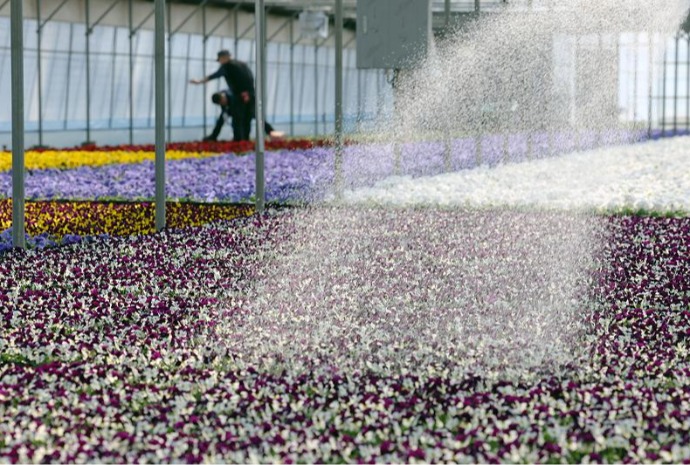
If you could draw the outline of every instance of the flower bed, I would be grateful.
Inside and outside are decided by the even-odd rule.
[[[136,203],[83,201],[75,202],[30,201],[26,203],[26,231],[30,247],[41,248],[54,245],[74,243],[85,237],[151,234],[156,231],[154,223],[155,207],[151,202]],[[166,206],[166,220],[168,228],[178,228],[201,225],[220,220],[230,220],[238,217],[251,215],[254,207],[247,205],[195,204],[169,202]],[[11,247],[12,200],[0,200],[0,240],[0,252],[7,250]]]
[[[49,169],[70,169],[84,166],[95,167],[114,164],[125,164],[138,163],[155,159],[155,145],[139,145],[101,146],[92,145],[61,149],[45,148],[25,151],[25,165],[28,170]],[[254,143],[249,141],[233,142],[224,142],[197,142],[171,143],[166,146],[166,160],[176,160],[190,158],[204,158],[228,153],[243,154],[254,150]],[[270,141],[266,143],[266,150],[301,150],[328,145],[327,141],[322,140],[290,139]],[[0,151],[0,172],[11,171],[12,163],[12,153]]]
[[[545,367],[524,376],[456,370],[452,363],[430,372],[428,364],[406,365],[401,369],[348,370],[315,355],[312,372],[291,369],[288,365],[272,370],[253,365],[225,337],[250,320],[248,296],[263,289],[256,284],[273,275],[269,265],[281,262],[275,246],[304,234],[299,226],[309,213],[279,210],[233,222],[146,236],[117,238],[44,251],[11,252],[0,260],[0,462],[173,462],[230,461],[333,462],[352,461],[497,462],[595,461],[612,462],[684,461],[690,458],[690,369],[687,340],[690,329],[690,263],[686,260],[690,246],[690,218],[613,217],[601,220],[600,248],[590,271],[592,307],[585,309],[587,332],[579,340],[587,356],[560,367]],[[470,212],[462,229],[478,248],[463,250],[464,261],[486,265],[494,254],[514,252],[491,222],[499,217],[513,223],[520,238],[540,237],[539,218],[502,211]],[[362,240],[363,222],[353,242],[342,246],[376,269],[396,275],[396,254],[422,253],[416,240],[405,246],[410,229],[375,230],[392,245],[382,248]],[[439,225],[438,233],[428,236],[428,253],[439,254],[450,236],[442,233],[469,213],[426,210],[427,222]],[[313,276],[323,281],[296,284],[354,301],[350,304],[361,311],[374,311],[374,302],[358,302],[350,290],[332,289],[334,276]],[[402,209],[368,213],[405,226],[420,213]],[[432,286],[450,263],[443,260],[425,270],[397,270],[428,277]],[[415,289],[390,289],[415,304]],[[359,218],[359,213],[335,209],[336,218]],[[332,362],[349,357],[331,346]],[[305,327],[314,323],[303,313]]]

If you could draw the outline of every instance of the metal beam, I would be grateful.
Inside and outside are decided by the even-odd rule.
[[[264,15],[264,0],[255,0],[255,41],[256,45],[255,49],[256,53],[255,65],[256,73],[256,94],[255,98],[256,108],[256,156],[255,160],[256,176],[256,190],[255,197],[256,211],[261,213],[264,209],[265,199],[264,158],[264,114],[263,110],[264,86],[265,79],[264,74],[264,58],[265,48],[261,45],[265,43],[265,33],[263,21]]]
[[[1,10],[10,3],[10,0],[6,0],[1,4],[0,5],[0,10]]]
[[[101,15],[95,22],[90,25],[87,34],[89,34],[93,31],[94,27],[98,25],[120,2],[120,0],[114,0],[112,4],[107,8],[105,12],[101,14]]]
[[[24,114],[23,35],[23,19],[22,0],[11,0],[11,63],[12,135],[12,241],[15,248],[25,248],[25,218],[24,177],[25,173],[24,152]]]
[[[138,24],[135,28],[130,31],[130,35],[132,36],[138,32],[143,26],[155,13],[155,6],[154,9]]]
[[[255,14],[254,22],[251,25],[246,28],[244,32],[243,32],[236,38],[240,39],[247,35],[254,27],[255,31],[256,31],[257,24],[256,26],[257,18]]]
[[[207,41],[210,36],[230,17],[237,8],[237,6],[232,10],[230,11],[205,35],[204,36],[204,41]]]
[[[324,46],[329,39],[334,36],[334,30],[330,30],[329,35],[325,38],[319,43],[317,38],[316,40],[317,42],[317,47],[321,47]]]
[[[166,225],[165,184],[165,0],[156,0],[154,9],[155,15],[154,45],[155,55],[155,178],[155,226],[158,231],[162,230]]]
[[[208,3],[208,0],[202,0],[198,6],[174,29],[169,32],[169,36],[171,36],[175,34],[201,9]]]
[[[294,18],[290,17],[266,40],[270,41],[273,40],[276,36],[286,28],[293,19]]]
[[[51,14],[46,17],[46,18],[42,23],[39,19],[39,29],[42,29],[63,7],[69,0],[63,0],[51,13]],[[2,8],[1,6],[0,9]]]

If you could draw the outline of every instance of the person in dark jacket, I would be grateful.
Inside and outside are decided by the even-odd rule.
[[[189,83],[196,84],[202,84],[214,79],[224,77],[233,97],[230,103],[230,111],[233,121],[233,130],[238,129],[235,133],[236,140],[249,140],[249,136],[251,131],[251,121],[254,112],[253,108],[255,103],[255,90],[253,74],[246,63],[233,59],[228,50],[220,50],[217,55],[217,61],[221,64],[218,70],[202,79],[192,79]]]
[[[213,94],[211,99],[213,103],[221,106],[221,113],[211,134],[203,139],[206,141],[213,141],[217,140],[223,126],[226,122],[228,118],[232,118],[233,138],[235,141],[248,139],[243,139],[244,135],[242,132],[243,128],[235,123],[235,119],[233,116],[233,108],[237,104],[233,103],[234,97],[230,92],[224,90]],[[265,122],[264,127],[266,134],[273,139],[278,139],[283,137],[284,133],[280,131],[276,131],[270,123]]]

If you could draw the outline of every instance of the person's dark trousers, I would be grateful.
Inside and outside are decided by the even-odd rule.
[[[234,138],[235,141],[244,140],[250,140],[250,125],[251,121],[248,117],[248,110],[247,112],[248,105],[233,96],[231,104],[232,123]]]
[[[223,115],[221,112],[221,114],[217,120],[214,128],[211,134],[203,139],[206,140],[210,140],[214,141],[217,140],[220,133],[224,124],[225,124],[225,120]]]

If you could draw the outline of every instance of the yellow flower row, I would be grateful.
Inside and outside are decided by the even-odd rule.
[[[69,169],[84,166],[100,166],[112,164],[132,164],[155,159],[155,152],[149,151],[56,151],[25,151],[25,165],[27,169]],[[171,160],[191,158],[204,158],[221,155],[216,152],[201,152],[174,150],[167,150],[166,159]],[[12,153],[5,151],[0,151],[0,172],[9,171],[12,166]]]
[[[31,236],[47,233],[59,238],[67,234],[93,236],[103,234],[118,236],[149,234],[155,232],[154,218],[155,214],[153,202],[131,203],[76,201],[72,202],[30,201],[26,203],[26,232]],[[254,208],[248,205],[196,204],[169,202],[166,208],[166,221],[169,228],[176,228],[201,225],[216,221],[232,219],[253,214]],[[10,228],[12,217],[12,199],[0,200],[0,231]]]

